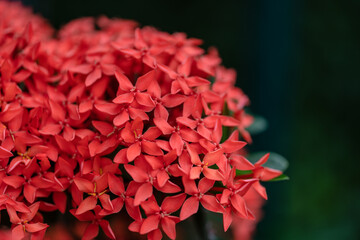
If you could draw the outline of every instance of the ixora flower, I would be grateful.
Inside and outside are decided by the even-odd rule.
[[[44,239],[59,236],[69,239],[80,236],[83,240],[96,238],[98,234],[111,239],[124,238],[124,233],[118,233],[119,226],[126,224],[130,234],[146,234],[149,239],[161,239],[164,234],[171,239],[176,239],[176,225],[200,211],[199,206],[223,218],[223,227],[226,232],[232,223],[236,225],[235,238],[249,238],[259,217],[260,208],[267,196],[263,181],[284,179],[283,169],[271,164],[271,155],[265,154],[254,160],[247,154],[246,145],[252,141],[248,129],[254,124],[254,117],[246,113],[245,108],[249,103],[247,96],[235,86],[236,72],[220,65],[221,61],[215,48],[206,52],[198,46],[203,42],[198,39],[188,38],[182,33],[169,34],[150,27],[139,28],[136,22],[102,17],[98,19],[86,18],[75,20],[66,25],[56,34],[46,21],[17,3],[0,1],[0,212],[5,220],[1,223],[0,238],[25,239]],[[66,222],[45,223],[52,212],[57,217],[59,212],[72,222],[83,222],[66,227]],[[118,221],[127,214],[131,220]]]

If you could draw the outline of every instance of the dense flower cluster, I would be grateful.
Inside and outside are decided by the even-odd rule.
[[[261,166],[266,162],[268,154],[252,165],[241,153],[244,146],[252,140],[246,129],[254,119],[243,111],[249,100],[240,89],[235,87],[235,72],[220,65],[221,61],[215,49],[210,49],[207,54],[200,46],[202,40],[189,38],[183,33],[168,34],[150,27],[138,28],[136,22],[102,17],[98,19],[86,18],[75,20],[66,25],[53,37],[54,31],[44,20],[16,3],[0,2],[0,168],[0,214],[7,214],[10,218],[13,239],[22,239],[31,234],[32,239],[43,239],[47,227],[41,213],[52,211],[69,212],[77,219],[88,223],[82,239],[91,239],[97,236],[100,228],[110,239],[115,239],[115,235],[106,217],[124,210],[134,220],[128,227],[130,231],[146,234],[149,239],[161,239],[164,232],[171,240],[176,238],[175,225],[196,213],[201,205],[206,209],[223,215],[224,230],[228,230],[234,216],[244,219],[255,219],[254,213],[248,208],[253,198],[244,198],[248,191],[256,191],[266,200],[266,191],[259,181],[266,181],[279,176],[282,172]],[[248,174],[237,174],[237,170],[246,171]]]

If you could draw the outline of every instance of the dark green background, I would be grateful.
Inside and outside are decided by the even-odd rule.
[[[269,199],[265,207],[266,215],[258,227],[256,239],[299,240],[360,239],[359,215],[360,211],[359,166],[359,121],[358,114],[360,102],[360,1],[350,0],[343,1],[337,0],[242,0],[218,1],[214,0],[152,1],[129,1],[91,0],[84,1],[64,0],[23,1],[50,20],[53,25],[57,27],[76,17],[87,16],[96,16],[103,14],[136,20],[143,25],[152,25],[162,30],[171,32],[178,31],[186,32],[191,37],[197,37],[205,40],[204,47],[213,46],[218,47],[225,66],[238,69],[238,84],[251,98],[253,112],[263,115],[269,121],[269,128],[266,132],[254,137],[253,150],[271,150],[283,155],[291,162],[287,173],[292,180],[285,182],[267,184]]]

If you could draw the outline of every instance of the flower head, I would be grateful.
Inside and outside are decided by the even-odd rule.
[[[162,239],[162,232],[172,239],[176,239],[176,224],[186,219],[197,212],[200,204],[209,211],[223,214],[225,231],[229,227],[235,216],[245,219],[255,219],[254,215],[248,206],[253,199],[245,197],[249,191],[256,191],[266,199],[266,189],[258,182],[270,180],[280,175],[280,171],[261,166],[266,162],[268,154],[253,165],[245,158],[242,149],[252,140],[246,129],[254,119],[243,110],[249,103],[247,96],[235,84],[236,76],[234,70],[224,68],[216,50],[212,48],[207,52],[200,48],[201,40],[188,38],[182,33],[169,34],[150,27],[138,28],[137,23],[127,20],[100,18],[83,18],[67,23],[54,38],[53,30],[43,19],[17,3],[0,1],[0,211],[8,213],[13,239],[22,239],[31,233],[33,239],[43,239],[47,226],[41,213],[59,211],[63,214],[71,213],[76,219],[86,223],[82,239],[94,239],[101,229],[111,239],[117,238],[106,218],[124,210],[134,221],[128,227],[132,231],[148,235],[149,239]],[[250,172],[237,176],[237,170]]]

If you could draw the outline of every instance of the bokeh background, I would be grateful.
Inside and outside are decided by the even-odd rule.
[[[168,32],[185,31],[189,36],[204,39],[204,47],[215,46],[219,49],[224,65],[236,69],[238,73],[238,84],[249,96],[252,101],[251,111],[265,117],[270,125],[267,131],[254,137],[253,150],[269,150],[279,153],[288,159],[290,166],[286,173],[291,177],[290,181],[267,184],[269,200],[264,208],[266,212],[264,219],[259,224],[255,239],[300,240],[360,239],[360,227],[359,220],[360,208],[359,169],[360,165],[359,148],[360,68],[360,1],[352,0],[341,1],[334,0],[224,0],[140,1],[80,0],[23,0],[23,2],[48,19],[56,28],[75,18],[85,16],[98,16],[102,14],[135,20],[144,25],[151,25]]]

